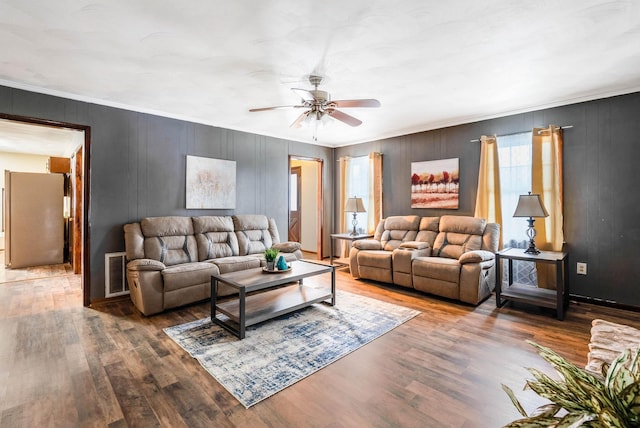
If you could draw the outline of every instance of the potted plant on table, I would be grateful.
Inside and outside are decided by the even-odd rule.
[[[267,266],[267,270],[271,271],[275,270],[275,263],[279,253],[278,249],[272,247],[266,250],[265,249],[264,255],[266,260]]]

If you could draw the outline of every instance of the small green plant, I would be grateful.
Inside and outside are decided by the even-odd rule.
[[[267,262],[274,262],[279,254],[279,250],[273,247],[266,250],[265,249],[264,255]]]
[[[503,389],[524,418],[512,422],[504,428],[563,427],[567,428],[578,427],[623,428],[640,426],[640,348],[634,351],[628,349],[621,353],[610,365],[605,363],[602,367],[602,378],[570,363],[550,349],[529,341],[527,342],[535,347],[542,358],[552,365],[563,379],[555,380],[538,370],[531,368],[527,368],[536,380],[526,380],[525,389],[530,388],[540,396],[552,402],[541,406],[528,415],[509,387],[502,385]]]

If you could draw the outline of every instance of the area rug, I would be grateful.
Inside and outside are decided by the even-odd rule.
[[[211,323],[209,317],[184,324],[163,329],[167,334],[202,365],[210,374],[247,408],[276,393],[334,362],[414,317],[421,312],[411,309],[338,290],[335,307],[320,303],[287,315],[249,327],[243,340],[239,340],[222,328]]]

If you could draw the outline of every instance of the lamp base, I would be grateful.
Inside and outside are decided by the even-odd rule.
[[[531,217],[527,220],[528,224],[527,235],[529,238],[529,244],[528,248],[523,253],[529,254],[533,254],[537,255],[541,252],[536,248],[534,239],[536,235],[536,232],[534,227],[534,223],[535,219]]]
[[[529,254],[533,254],[535,255],[540,254],[540,250],[537,249],[533,240],[531,240],[528,247],[524,252],[524,253]]]
[[[356,220],[357,213],[354,212],[353,214],[353,218],[352,222],[353,228],[351,233],[350,234],[351,236],[355,236],[358,235],[356,228],[357,224],[357,218]]]

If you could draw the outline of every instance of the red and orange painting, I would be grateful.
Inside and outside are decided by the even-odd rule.
[[[411,208],[422,208],[455,209],[459,209],[459,159],[457,158],[417,162],[411,162]]]

